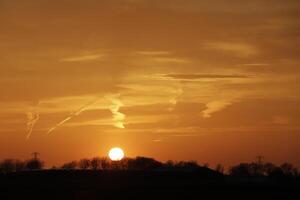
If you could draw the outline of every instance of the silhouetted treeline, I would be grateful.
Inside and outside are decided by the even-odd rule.
[[[44,162],[38,159],[31,159],[23,161],[11,159],[6,159],[0,162],[0,173],[7,173],[24,171],[31,170],[39,170],[43,169],[44,165]]]
[[[152,158],[143,157],[129,158],[125,158],[120,161],[112,161],[106,157],[97,157],[90,159],[82,159],[78,161],[73,161],[66,163],[59,167],[55,167],[55,169],[68,170],[120,170],[143,171],[196,171],[204,168],[208,168],[208,164],[199,165],[196,161],[182,161],[176,162],[174,161],[160,162]],[[228,171],[228,175],[236,177],[257,177],[261,176],[276,177],[294,177],[299,176],[298,170],[291,163],[284,163],[279,166],[271,163],[255,162],[243,163],[230,167]],[[38,159],[32,159],[23,161],[7,159],[0,162],[0,173],[6,173],[23,171],[34,170],[41,170],[44,166],[44,162]],[[225,170],[223,164],[217,164],[214,170],[220,174],[224,174]]]
[[[201,168],[207,168],[210,166],[207,164],[200,165],[195,161],[181,161],[177,162],[173,161],[168,161],[164,163],[157,161],[152,158],[140,157],[133,158],[126,158],[120,161],[115,162],[110,160],[107,158],[102,158],[84,159],[77,161],[73,161],[65,164],[60,168],[65,169],[79,169],[102,170],[111,170],[115,169],[124,170],[151,170],[174,171],[195,171]],[[228,175],[233,176],[245,177],[254,176],[270,176],[274,177],[287,176],[298,176],[299,173],[296,167],[289,163],[283,163],[282,165],[278,166],[272,163],[254,162],[249,163],[242,163],[235,166],[230,167],[228,171]],[[223,164],[217,164],[214,170],[222,174],[226,173]]]
[[[262,176],[277,177],[281,177],[285,176],[292,177],[299,176],[299,174],[298,169],[293,166],[292,164],[288,163],[283,163],[282,165],[278,166],[275,165],[271,163],[259,163],[253,162],[251,163],[242,163],[236,166],[231,167],[229,170],[229,175],[233,176],[244,177]]]
[[[125,158],[120,161],[112,161],[105,157],[103,158],[97,157],[90,159],[82,159],[78,161],[72,161],[64,164],[60,167],[65,170],[72,169],[81,169],[88,170],[86,169],[95,170],[169,170],[167,171],[176,170],[184,170],[186,171],[195,170],[201,167],[194,161],[185,161],[177,162],[169,161],[165,163],[159,162],[152,158],[143,157],[129,158]]]

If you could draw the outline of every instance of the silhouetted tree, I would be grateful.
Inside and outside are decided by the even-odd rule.
[[[250,170],[249,165],[248,163],[242,163],[236,166],[231,167],[229,170],[229,174],[232,176],[237,176],[242,177],[247,176],[251,176],[251,174]]]
[[[250,164],[252,170],[252,174],[256,176],[261,176],[265,175],[265,167],[263,162],[261,160],[260,162],[252,163],[251,162],[251,166]]]
[[[128,170],[129,169],[128,165],[129,165],[130,160],[133,160],[129,158],[124,158],[118,162],[118,169],[123,170]]]
[[[26,164],[26,169],[31,170],[39,170],[43,169],[44,165],[44,162],[38,159],[31,159],[27,161]]]
[[[26,163],[22,161],[18,160],[16,160],[15,163],[15,171],[19,172],[20,171],[24,171],[26,168]]]
[[[204,163],[203,167],[209,168],[209,163]]]
[[[198,169],[199,169],[200,166],[198,165],[196,161],[181,161],[175,164],[175,168],[176,170],[185,171],[194,171]]]
[[[224,172],[224,166],[221,164],[217,164],[215,170],[220,173],[223,174]]]
[[[285,163],[278,167],[275,165],[271,163],[254,162],[252,163],[242,163],[236,166],[230,168],[229,173],[233,176],[264,176],[277,177],[292,176],[296,176],[298,175],[298,171],[293,165],[289,163]]]
[[[285,177],[285,175],[281,168],[280,167],[276,167],[270,172],[269,177],[274,178],[281,178]]]
[[[285,175],[288,176],[297,176],[298,173],[296,168],[290,163],[286,163],[288,162],[284,163],[280,166],[280,167]]]
[[[111,168],[111,163],[110,165],[111,161],[106,157],[100,159],[101,165],[101,169],[103,170],[107,170]]]
[[[61,168],[63,169],[72,170],[77,168],[78,164],[76,161],[73,161],[63,164]]]
[[[133,170],[150,170],[157,169],[163,165],[161,163],[157,161],[152,158],[141,157],[137,157],[134,159],[128,160],[128,169]]]
[[[95,158],[93,158],[90,162],[91,167],[93,170],[97,170],[101,169],[101,159],[97,157]]]
[[[14,160],[10,159],[6,159],[0,163],[0,172],[4,173],[8,173],[16,171],[15,170],[15,165]]]
[[[174,169],[175,163],[174,161],[170,160],[169,160],[164,164],[164,168],[167,169]]]
[[[85,170],[90,168],[91,166],[91,161],[88,159],[81,159],[79,162],[79,168],[81,169],[85,169]]]
[[[270,163],[265,163],[263,166],[263,173],[265,176],[269,176],[270,174],[276,170],[276,166],[274,164]]]

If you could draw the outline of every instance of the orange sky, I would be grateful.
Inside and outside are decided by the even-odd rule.
[[[300,0],[212,0],[206,1],[190,0],[8,0],[0,0],[0,159],[9,158],[27,159],[32,151],[38,151],[49,166],[80,158],[106,155],[110,147],[121,146],[128,156],[147,156],[162,160],[196,160],[200,163],[222,163],[228,166],[240,162],[253,160],[258,155],[263,155],[267,161],[278,163],[288,161],[300,166],[300,132],[300,51]]]

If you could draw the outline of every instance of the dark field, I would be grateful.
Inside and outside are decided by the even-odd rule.
[[[72,171],[54,170],[46,170],[42,171],[36,171],[5,174],[0,175],[0,189],[1,187],[0,199],[73,199],[77,200],[110,199],[300,199],[300,180],[296,178],[237,178],[221,175],[213,171],[197,172],[178,172],[122,171],[108,171],[76,170]]]

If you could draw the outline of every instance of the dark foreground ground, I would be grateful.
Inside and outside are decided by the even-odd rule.
[[[101,172],[93,171],[52,171],[42,171],[15,173],[0,176],[0,200],[21,199],[62,199],[87,200],[102,199],[106,200],[111,199],[174,199],[273,199],[300,199],[300,179],[276,178],[278,179],[262,178],[236,178],[223,176],[216,174],[204,174],[200,172],[155,172],[111,171]]]

